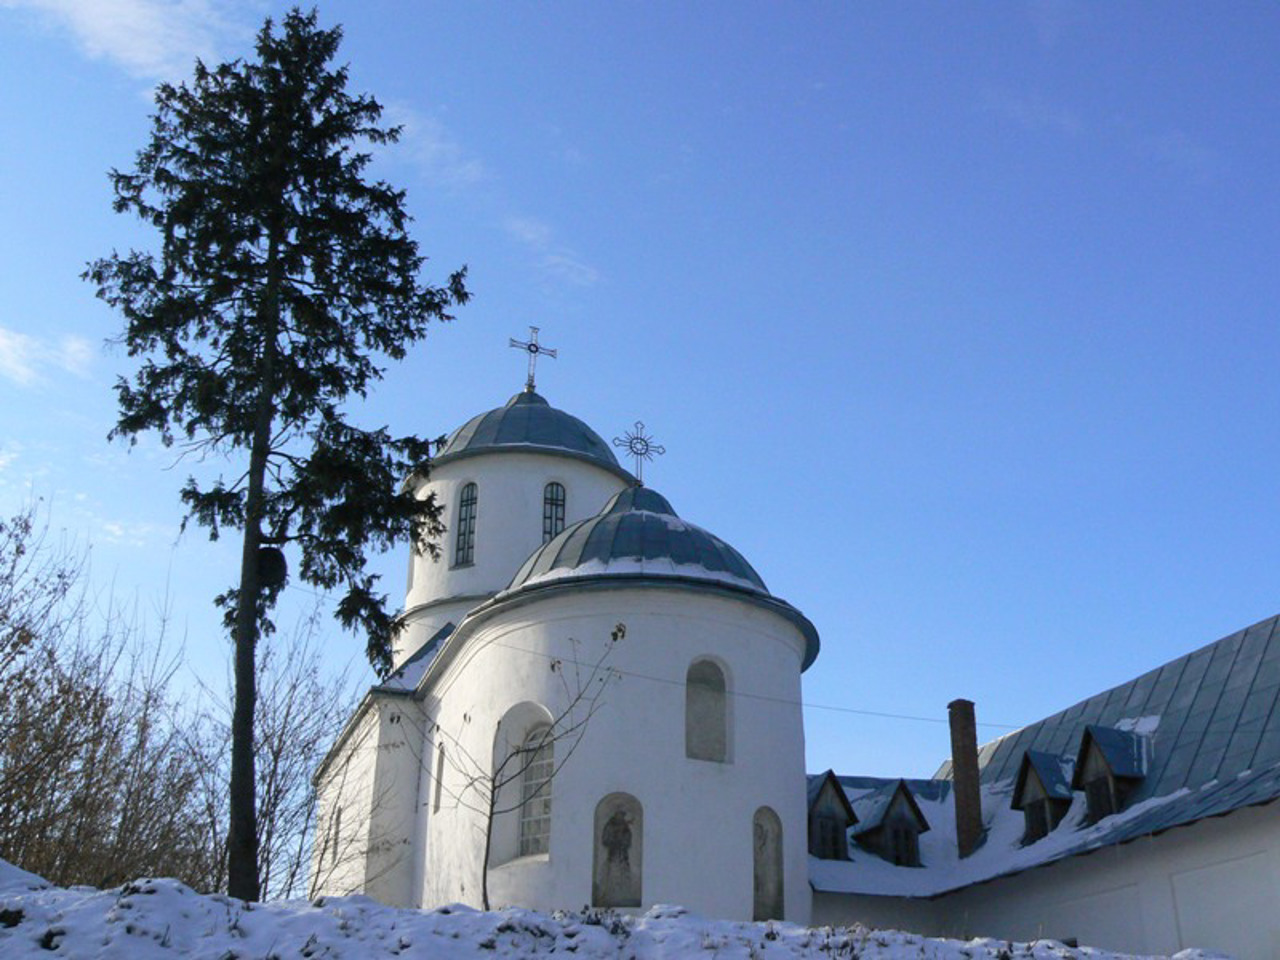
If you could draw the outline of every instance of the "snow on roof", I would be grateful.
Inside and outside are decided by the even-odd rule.
[[[443,647],[443,643],[456,629],[454,623],[448,622],[433,635],[381,684],[375,686],[374,689],[389,692],[411,692],[415,690]]]
[[[998,787],[983,786],[981,793],[987,835],[982,845],[966,859],[958,857],[954,809],[950,792],[936,792],[930,797],[916,796],[917,803],[933,829],[919,837],[921,867],[896,866],[852,844],[849,861],[826,860],[810,857],[810,880],[815,889],[828,892],[914,897],[929,897],[1110,844],[1115,829],[1145,820],[1191,793],[1185,789],[1172,796],[1147,800],[1092,826],[1086,826],[1084,794],[1076,794],[1069,811],[1056,830],[1038,842],[1023,847],[1024,818],[1010,807],[1010,782]],[[845,788],[856,808],[865,791]]]

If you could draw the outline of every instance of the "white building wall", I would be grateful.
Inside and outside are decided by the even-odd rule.
[[[391,905],[408,905],[413,891],[413,855],[424,722],[420,704],[408,698],[372,694],[364,710],[326,768],[318,784],[317,838],[312,857],[312,893],[334,895],[364,893]]]
[[[608,686],[580,744],[554,781],[550,854],[516,859],[490,869],[491,904],[517,904],[545,910],[590,904],[595,804],[614,791],[632,794],[643,805],[643,904],[680,903],[711,916],[751,919],[753,818],[758,807],[770,806],[782,820],[786,920],[808,922],[810,901],[807,870],[803,725],[799,703],[804,639],[788,620],[750,604],[688,590],[631,588],[558,594],[507,610],[480,626],[431,693],[440,698],[439,723],[458,743],[446,748],[478,758],[491,756],[495,729],[510,706],[532,700],[556,712],[563,709],[575,659],[586,668],[598,659],[616,623],[626,623],[627,633],[606,662],[622,675]],[[447,769],[445,806],[429,820],[421,902],[426,906],[457,900],[478,905],[483,818],[466,810],[459,794],[465,771]],[[686,759],[684,733],[685,673],[695,658],[710,656],[725,667],[730,689],[731,763]]]
[[[407,697],[378,697],[378,734],[375,789],[369,800],[368,853],[362,892],[390,905],[409,906],[412,899],[413,849],[419,794],[420,771],[422,766],[424,721],[420,704]]]
[[[560,482],[566,489],[565,526],[597,514],[609,499],[626,486],[620,476],[587,461],[571,457],[499,447],[487,452],[450,461],[434,468],[422,493],[433,492],[444,508],[443,521],[449,530],[442,539],[440,559],[423,556],[412,557],[405,606],[408,625],[397,637],[393,658],[396,666],[448,622],[459,623],[463,614],[486,598],[505,588],[524,561],[542,544],[544,487],[550,482]],[[468,482],[476,482],[478,502],[473,564],[455,566],[455,535],[461,491]]]
[[[1192,947],[1221,952],[1242,960],[1274,960],[1280,953],[1280,828],[1275,805],[1241,809],[1223,818],[1211,818],[1149,838],[1074,857],[932,900],[814,894],[814,922],[847,923],[856,920],[875,926],[904,928],[931,935],[967,938],[979,936],[1018,940],[1075,938],[1080,944],[1133,953],[1167,955]]]
[[[369,844],[369,831],[378,751],[379,721],[376,710],[369,710],[356,717],[346,739],[327,764],[317,782],[317,829],[312,851],[310,890],[312,895],[344,895],[363,892],[366,874],[365,859]]]

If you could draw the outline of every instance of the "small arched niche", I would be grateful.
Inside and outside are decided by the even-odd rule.
[[[775,811],[767,806],[762,806],[755,812],[753,820],[753,920],[784,920],[783,854],[782,847],[783,839],[781,821]]]
[[[618,792],[608,795],[597,804],[594,819],[594,837],[592,903],[595,907],[640,907],[642,900],[643,845],[643,808],[633,795]]]
[[[686,705],[685,728],[686,756],[693,759],[724,763],[729,761],[728,691],[725,672],[719,664],[709,659],[698,659],[691,664],[686,674]]]

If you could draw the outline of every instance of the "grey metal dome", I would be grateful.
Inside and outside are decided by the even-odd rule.
[[[665,497],[648,488],[633,486],[615,495],[598,515],[570,526],[531,555],[512,580],[508,592],[536,583],[593,576],[635,575],[649,577],[673,577],[714,581],[769,595],[763,580],[736,549],[712,534],[679,518]]]
[[[551,406],[536,392],[526,390],[512,397],[505,405],[474,417],[452,434],[432,462],[438,465],[449,461],[492,451],[496,448],[522,448],[580,459],[595,463],[624,479],[633,482],[631,474],[621,467],[607,443],[581,420]]]

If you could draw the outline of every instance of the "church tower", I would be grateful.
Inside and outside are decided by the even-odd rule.
[[[503,406],[474,417],[449,437],[420,491],[443,504],[448,532],[440,557],[413,556],[394,675],[371,690],[319,771],[321,820],[315,859],[318,892],[363,892],[388,902],[429,907],[454,901],[549,910],[591,905],[626,910],[676,902],[709,916],[807,921],[810,912],[800,676],[818,654],[818,634],[800,611],[772,595],[751,565],[728,543],[682,518],[661,494],[638,483],[590,426],[548,404],[530,385]]]
[[[504,588],[527,556],[570,524],[595,514],[610,497],[636,481],[620,464],[604,440],[581,420],[553,407],[537,393],[528,388],[497,408],[475,416],[450,436],[432,463],[429,479],[418,489],[419,496],[433,495],[443,507],[447,533],[438,559],[413,553],[403,615],[407,627],[400,632],[392,660],[397,668],[447,623],[459,624],[468,611]]]

